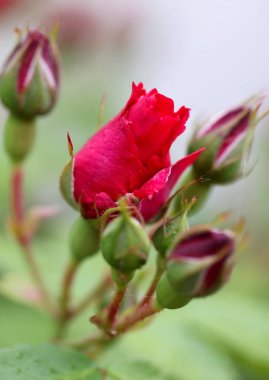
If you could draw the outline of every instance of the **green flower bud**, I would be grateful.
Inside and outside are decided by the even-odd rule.
[[[164,274],[158,284],[156,291],[156,293],[158,304],[164,308],[171,309],[177,309],[182,307],[189,303],[191,299],[191,297],[181,294],[177,291],[176,291],[168,280],[166,274]]]
[[[161,256],[165,257],[167,253],[177,239],[180,234],[188,228],[187,213],[183,213],[185,214],[179,216],[175,218],[170,219],[159,227],[154,234],[152,238],[152,241],[156,249]]]
[[[3,103],[11,112],[18,115],[22,118],[33,118],[39,115],[48,113],[54,106],[58,97],[59,83],[59,73],[58,54],[55,44],[39,31],[35,30],[27,33],[18,43],[8,58],[1,73],[0,82],[0,96]]]
[[[123,213],[109,223],[104,232],[101,241],[101,250],[104,258],[112,267],[122,272],[130,272],[138,269],[146,263],[151,246],[151,243],[145,230],[139,222],[134,218],[127,214]]]
[[[86,220],[81,217],[79,217],[76,221],[72,227],[70,234],[70,245],[71,253],[75,261],[79,262],[95,254],[99,249],[100,238],[100,234],[99,229],[95,222],[91,220]]]
[[[4,145],[6,152],[13,163],[18,164],[24,161],[24,160],[30,152],[33,146],[35,138],[36,130],[36,126],[34,120],[19,119],[13,115],[10,115],[7,120],[4,129]]]

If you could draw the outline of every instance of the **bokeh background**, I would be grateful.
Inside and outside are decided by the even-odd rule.
[[[104,123],[121,109],[129,95],[132,81],[143,82],[147,90],[155,87],[162,93],[174,99],[177,107],[183,104],[193,109],[188,130],[173,146],[173,158],[178,158],[184,154],[195,123],[223,109],[236,105],[250,96],[261,92],[269,95],[269,51],[268,46],[269,24],[269,2],[265,0],[164,0],[94,0],[90,1],[48,0],[0,0],[0,61],[1,65],[17,39],[13,29],[40,26],[45,30],[58,19],[60,23],[59,41],[62,54],[62,86],[58,106],[52,114],[40,120],[36,146],[26,165],[25,188],[27,205],[58,205],[61,213],[41,226],[35,244],[36,256],[42,266],[52,292],[57,293],[64,264],[68,256],[67,232],[76,216],[61,199],[58,188],[58,178],[68,157],[66,131],[70,132],[76,150],[98,127],[100,99],[105,98]],[[102,359],[102,363],[113,361],[120,354],[121,360],[136,358],[148,361],[180,380],[269,380],[269,237],[268,233],[269,217],[269,129],[269,119],[258,127],[251,157],[246,164],[246,177],[234,185],[216,188],[206,207],[192,222],[209,222],[217,213],[230,210],[236,222],[242,215],[246,219],[249,237],[245,251],[240,257],[237,267],[228,286],[214,297],[193,302],[184,309],[172,312],[165,312],[147,329],[131,333],[110,349]],[[9,164],[1,145],[0,153],[0,346],[4,347],[23,342],[42,342],[48,340],[52,333],[53,327],[50,320],[40,312],[34,311],[26,304],[35,296],[18,248],[7,231]],[[98,258],[83,265],[76,283],[75,296],[79,299],[99,278],[102,264]],[[77,336],[91,330],[85,314],[70,327],[69,336]],[[4,108],[0,108],[0,136],[6,115]],[[28,302],[22,301],[22,294],[28,296]],[[265,100],[264,110],[269,107],[269,101]]]

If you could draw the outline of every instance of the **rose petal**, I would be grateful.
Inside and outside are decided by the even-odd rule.
[[[101,192],[92,197],[87,198],[86,194],[83,195],[81,199],[81,210],[84,217],[89,218],[93,218],[100,217],[103,213],[105,211],[110,208],[116,207],[117,204],[109,197],[109,195],[104,192]]]
[[[192,165],[199,156],[204,150],[204,147],[178,161],[173,165],[160,171],[146,183],[138,190],[134,191],[134,196],[141,200],[140,206],[140,210],[145,219],[148,220],[152,218],[164,204],[168,198],[172,190],[182,173],[191,165]]]

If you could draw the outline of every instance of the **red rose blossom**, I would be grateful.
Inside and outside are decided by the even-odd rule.
[[[172,165],[169,150],[174,141],[185,129],[185,124],[189,116],[189,109],[182,107],[175,113],[173,100],[159,93],[156,89],[146,92],[142,83],[137,85],[133,84],[131,97],[124,108],[118,115],[87,141],[85,145],[74,155],[72,176],[73,184],[73,196],[76,202],[80,204],[82,213],[85,218],[95,218],[99,216],[107,209],[117,206],[117,202],[122,196],[135,197],[139,203],[139,209],[146,221],[156,214],[167,199],[170,193],[183,171],[197,159],[202,149],[183,158]]]

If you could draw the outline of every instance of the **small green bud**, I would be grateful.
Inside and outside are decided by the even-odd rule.
[[[189,303],[191,299],[191,297],[181,294],[177,291],[173,287],[167,278],[166,274],[164,274],[158,284],[156,291],[157,300],[159,304],[160,305],[165,308],[170,309],[177,309],[182,307]]]
[[[27,120],[18,118],[13,115],[9,115],[4,128],[4,146],[7,153],[10,159],[16,164],[22,163],[32,149],[35,140],[36,128],[35,121],[32,119]]]
[[[75,261],[79,262],[95,254],[99,250],[100,234],[99,230],[95,222],[91,220],[86,220],[81,217],[79,217],[75,222],[72,227],[70,234],[70,245],[71,253]]]
[[[138,269],[146,263],[151,246],[151,243],[145,230],[137,220],[129,215],[123,213],[109,223],[104,232],[101,241],[101,251],[106,261],[114,268],[122,272],[130,272]]]
[[[184,212],[184,214],[179,216],[175,218],[170,219],[159,227],[154,234],[152,238],[152,241],[156,249],[161,256],[165,257],[167,253],[180,234],[188,228],[187,216]]]

